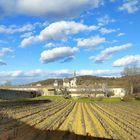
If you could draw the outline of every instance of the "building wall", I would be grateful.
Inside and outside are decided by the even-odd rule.
[[[105,97],[105,94],[96,94],[96,97]]]
[[[77,87],[76,82],[76,78],[75,78],[71,80],[70,83],[70,87]]]
[[[115,95],[110,97],[124,97],[126,93],[125,89],[123,88],[111,88],[110,91],[112,91],[114,94]]]
[[[42,95],[44,96],[48,96],[46,95],[50,96],[55,95],[55,89],[53,88],[43,88],[41,89],[43,93]]]
[[[81,97],[82,95],[81,94],[71,93],[70,92],[71,97]]]
[[[105,94],[104,94],[102,89],[98,88],[100,89],[89,88],[91,89],[85,88],[68,88],[68,92],[69,90],[71,92],[71,96],[73,97],[78,96],[84,97],[82,96],[86,97],[88,95],[91,97],[105,97]],[[110,96],[113,97],[124,97],[126,93],[125,89],[123,88],[109,88],[111,89],[108,89],[114,93],[114,96]],[[77,91],[78,93],[79,94],[76,93]]]
[[[64,78],[63,83],[63,87],[69,87],[67,88],[73,87],[77,87],[76,80],[77,82],[76,78],[71,79],[73,80],[66,79],[68,80],[66,82]]]
[[[70,87],[70,83],[68,82],[63,82],[63,87]]]
[[[54,87],[58,87],[58,82],[59,81],[55,80],[53,85]]]

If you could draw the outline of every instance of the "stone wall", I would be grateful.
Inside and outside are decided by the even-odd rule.
[[[48,96],[55,95],[55,89],[53,88],[43,88],[41,89],[42,93],[43,96],[47,96],[48,94]]]
[[[0,99],[8,100],[12,99],[27,98],[32,98],[40,95],[39,94],[37,91],[26,91],[12,90],[0,89]]]

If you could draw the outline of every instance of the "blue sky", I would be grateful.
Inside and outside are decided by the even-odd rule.
[[[65,0],[60,0],[58,1],[52,0],[2,0],[0,2],[0,84],[10,81],[14,84],[21,84],[48,78],[60,78],[73,76],[72,75],[75,70],[78,75],[116,76],[119,76],[124,67],[128,66],[134,63],[140,64],[140,39],[139,41],[140,33],[140,0],[74,0],[69,1]]]

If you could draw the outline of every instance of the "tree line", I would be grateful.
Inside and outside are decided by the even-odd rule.
[[[125,80],[124,82],[126,83],[126,87],[125,87],[128,94],[132,94],[137,93],[139,92],[140,94],[140,67],[138,65],[135,64],[125,67],[123,71],[122,72],[122,76],[123,76]]]

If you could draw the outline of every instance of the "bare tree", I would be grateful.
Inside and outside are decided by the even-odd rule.
[[[102,90],[105,94],[106,98],[109,91],[108,83],[106,82],[102,84]]]
[[[125,76],[127,85],[126,84],[129,93],[132,94],[134,93],[134,89],[137,83],[137,76],[140,75],[140,69],[136,64],[132,64],[134,65],[131,65],[127,67],[125,67],[122,73],[122,76]]]

